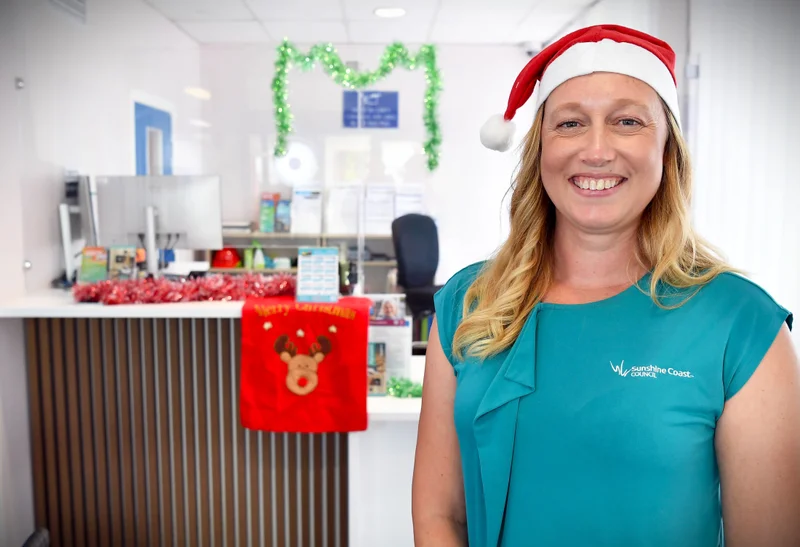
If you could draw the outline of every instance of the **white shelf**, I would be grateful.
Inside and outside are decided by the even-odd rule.
[[[222,235],[224,239],[243,239],[260,240],[285,239],[357,239],[359,234],[305,234],[278,232],[271,232],[267,233],[259,232],[247,232],[235,230],[224,230]],[[365,238],[373,240],[390,240],[392,235],[365,235]]]
[[[76,303],[70,291],[53,289],[0,303],[0,317],[11,318],[240,318],[244,302],[198,302],[159,304],[108,305],[96,303]]]
[[[242,239],[259,240],[282,239],[318,239],[322,236],[319,234],[300,234],[280,232],[271,232],[267,233],[259,232],[247,232],[235,230],[233,231],[223,231],[223,239]]]
[[[297,273],[297,268],[284,269],[250,268],[236,267],[238,268],[211,268],[207,271],[210,273],[227,274],[256,273],[267,274],[290,273]]]

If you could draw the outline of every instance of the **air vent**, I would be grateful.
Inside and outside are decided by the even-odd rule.
[[[84,22],[86,21],[86,4],[87,0],[51,0],[51,3],[69,13]]]

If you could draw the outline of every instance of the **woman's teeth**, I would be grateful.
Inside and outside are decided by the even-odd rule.
[[[576,177],[571,179],[572,183],[579,188],[586,190],[603,190],[612,188],[621,183],[625,179],[618,178],[598,179],[582,177]]]

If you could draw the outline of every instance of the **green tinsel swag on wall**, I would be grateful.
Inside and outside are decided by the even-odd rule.
[[[437,66],[435,46],[431,45],[422,45],[416,55],[411,55],[404,45],[397,43],[387,46],[381,58],[380,66],[372,71],[356,71],[347,67],[331,44],[320,44],[312,46],[308,53],[303,53],[286,39],[278,48],[275,66],[275,74],[272,85],[277,135],[275,154],[279,158],[287,153],[287,139],[292,130],[292,116],[288,99],[287,79],[290,68],[294,65],[305,71],[312,69],[317,61],[325,71],[337,84],[349,89],[362,89],[381,81],[399,67],[409,70],[423,69],[427,82],[424,100],[424,108],[423,121],[428,135],[423,147],[427,157],[428,168],[432,171],[438,167],[441,136],[437,115],[439,94],[442,88],[440,72]]]

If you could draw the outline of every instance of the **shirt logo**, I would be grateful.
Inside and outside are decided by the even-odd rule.
[[[623,361],[618,365],[614,365],[614,363],[610,362],[611,369],[621,377],[642,378],[651,378],[655,379],[660,376],[667,375],[682,378],[694,378],[690,371],[683,371],[672,368],[665,369],[654,365],[638,366],[631,367],[626,369]]]

